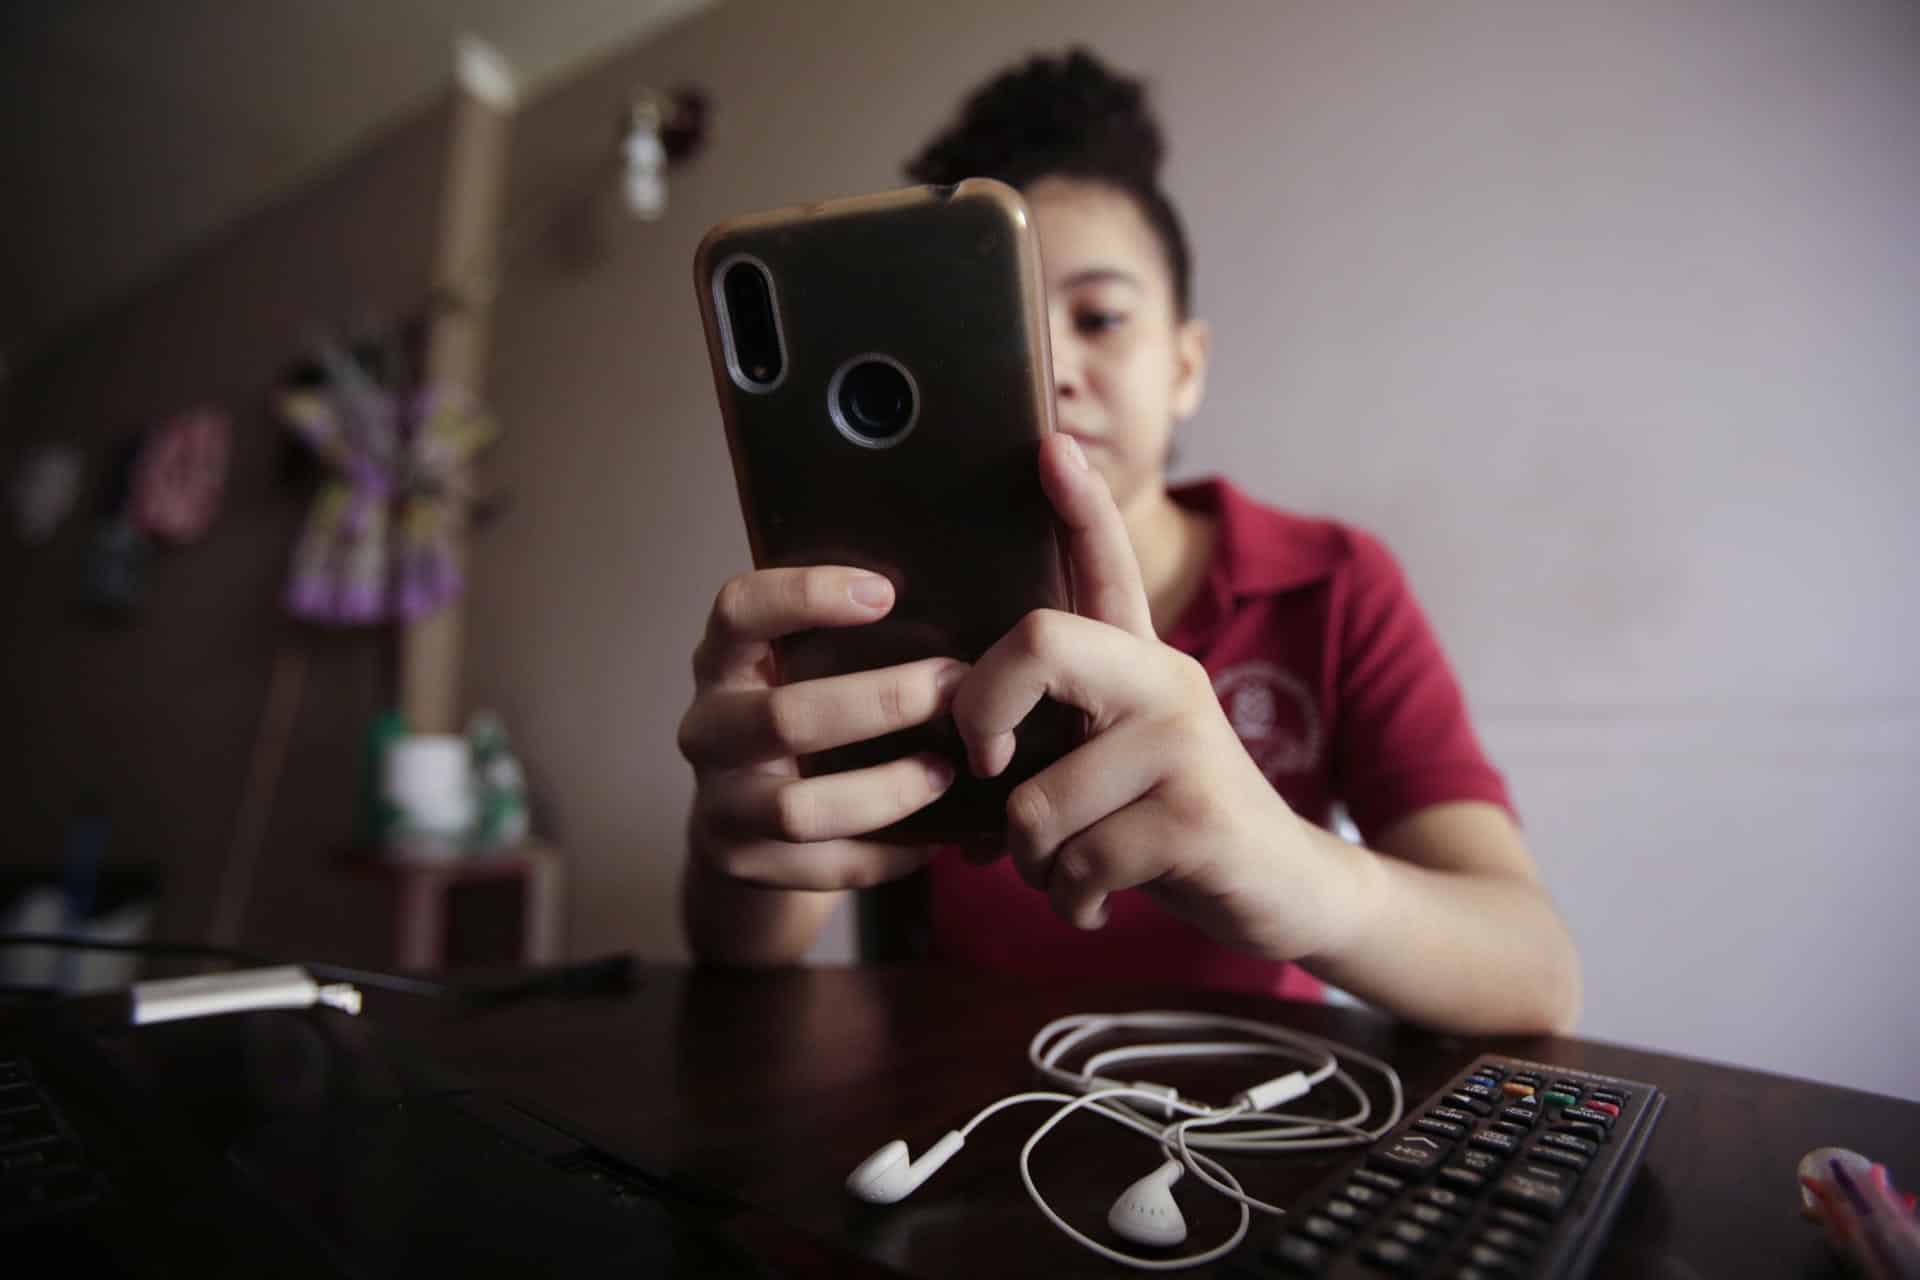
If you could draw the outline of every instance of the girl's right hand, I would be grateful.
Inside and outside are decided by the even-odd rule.
[[[909,873],[923,864],[932,851],[863,838],[934,802],[952,784],[951,766],[939,756],[910,756],[881,765],[811,778],[801,778],[795,757],[862,741],[925,723],[946,712],[954,689],[970,667],[945,657],[776,687],[772,679],[772,640],[809,628],[858,626],[883,618],[895,603],[892,585],[884,576],[853,568],[823,566],[753,571],[731,579],[718,593],[693,661],[696,692],[677,733],[680,750],[696,771],[696,793],[688,832],[692,858],[732,879],[770,888],[827,891],[871,886]]]

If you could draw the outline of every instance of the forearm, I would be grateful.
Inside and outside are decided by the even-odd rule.
[[[1580,967],[1574,943],[1542,888],[1528,877],[1437,871],[1362,848],[1304,823],[1321,852],[1343,859],[1354,876],[1353,926],[1331,949],[1300,961],[1310,972],[1369,1001],[1428,1026],[1463,1033],[1565,1032],[1577,1021],[1581,999]]]
[[[836,892],[817,892],[763,888],[738,881],[712,870],[699,858],[689,858],[682,882],[682,918],[689,946],[698,962],[743,967],[774,967],[801,962],[845,894]]]

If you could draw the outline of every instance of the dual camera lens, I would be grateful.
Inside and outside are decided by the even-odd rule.
[[[769,273],[760,262],[738,257],[720,268],[717,290],[729,369],[735,383],[751,393],[767,393],[784,383],[787,372],[787,356]],[[908,369],[887,355],[869,352],[844,361],[833,373],[826,388],[827,409],[835,426],[848,441],[866,448],[886,448],[904,439],[918,420],[918,390]]]

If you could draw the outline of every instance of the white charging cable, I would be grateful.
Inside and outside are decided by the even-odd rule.
[[[1372,1143],[1398,1123],[1404,1112],[1402,1084],[1392,1067],[1376,1057],[1315,1037],[1247,1019],[1171,1012],[1072,1015],[1046,1024],[1029,1045],[1029,1060],[1042,1078],[1070,1092],[1035,1091],[1008,1096],[983,1109],[914,1160],[903,1142],[890,1142],[856,1168],[846,1182],[853,1194],[872,1203],[894,1203],[910,1194],[958,1151],[974,1128],[1002,1110],[1032,1101],[1061,1103],[1022,1146],[1018,1169],[1029,1196],[1047,1219],[1077,1243],[1104,1258],[1143,1270],[1170,1271],[1214,1262],[1236,1248],[1248,1233],[1252,1210],[1281,1217],[1285,1210],[1248,1195],[1237,1178],[1206,1150],[1258,1154],[1334,1149]],[[1066,1117],[1079,1109],[1112,1121],[1154,1140],[1162,1149],[1164,1164],[1125,1190],[1107,1218],[1117,1235],[1136,1243],[1165,1247],[1185,1242],[1185,1223],[1169,1188],[1186,1172],[1237,1203],[1239,1222],[1227,1241],[1203,1251],[1174,1257],[1149,1257],[1112,1248],[1066,1222],[1045,1199],[1031,1175],[1031,1153]],[[1173,1086],[1147,1081],[1121,1082],[1101,1073],[1118,1065],[1154,1060],[1278,1057],[1303,1063],[1301,1068],[1257,1083],[1221,1107],[1183,1098]],[[1343,1089],[1354,1104],[1348,1115],[1323,1117],[1274,1111],[1329,1081]],[[1108,1048],[1087,1056],[1075,1070],[1062,1063],[1090,1042],[1119,1032],[1207,1035],[1205,1040],[1148,1042]],[[1342,1056],[1377,1072],[1386,1082],[1390,1104],[1377,1122],[1366,1092],[1341,1065]]]

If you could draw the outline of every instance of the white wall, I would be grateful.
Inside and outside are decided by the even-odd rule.
[[[1425,4],[772,4],[735,0],[619,63],[619,77],[704,83],[720,111],[712,151],[677,184],[666,224],[608,238],[596,268],[505,292],[496,397],[518,433],[501,454],[516,513],[476,565],[473,692],[514,714],[555,792],[580,873],[573,945],[676,953],[671,894],[688,780],[671,733],[689,691],[685,660],[715,584],[747,563],[686,276],[693,245],[707,222],[743,209],[882,185],[979,77],[1027,51],[1080,39],[1153,79],[1173,149],[1169,183],[1197,245],[1197,304],[1218,332],[1212,394],[1183,440],[1183,471],[1224,471],[1269,500],[1370,525],[1397,549],[1440,628],[1588,963],[1587,1034],[1920,1097],[1920,1023],[1910,999],[1920,952],[1910,865],[1920,817],[1920,678],[1904,659],[1920,616],[1910,584],[1920,529],[1908,492],[1920,469],[1920,8],[1899,0],[1839,3]]]
[[[1450,647],[1588,964],[1586,1032],[1920,1096],[1919,938],[1912,861],[1920,817],[1920,680],[1913,666],[1920,517],[1920,15],[1913,5],[1512,5],[1393,18],[1364,6],[1159,62],[1176,138],[1188,142],[1209,118],[1266,113],[1274,124],[1220,145],[1176,149],[1175,184],[1196,222],[1202,306],[1218,318],[1220,370],[1208,414],[1188,443],[1193,466],[1257,479],[1262,493],[1371,524],[1400,552]]]

